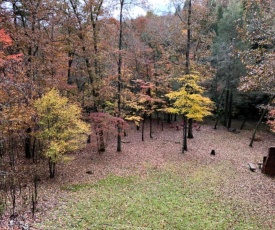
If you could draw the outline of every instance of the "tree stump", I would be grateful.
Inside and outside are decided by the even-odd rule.
[[[275,147],[271,147],[270,146],[268,155],[263,158],[262,174],[263,173],[267,175],[272,176],[272,177],[275,176]]]

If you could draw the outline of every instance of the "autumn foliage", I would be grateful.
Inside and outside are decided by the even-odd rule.
[[[12,52],[12,47],[13,43],[11,38],[8,34],[4,29],[0,29],[0,129],[1,133],[0,138],[6,141],[12,139],[10,138],[16,139],[25,134],[25,130],[33,123],[32,118],[33,114],[32,103],[27,90],[30,85],[30,81],[23,73],[23,68],[22,61],[23,57],[20,52]]]
[[[229,130],[232,120],[240,116],[250,119],[258,118],[255,108],[274,95],[275,48],[274,27],[275,1],[248,0],[244,1],[230,0],[170,1],[176,4],[175,12],[157,16],[153,11],[144,16],[130,18],[128,14],[134,4],[141,5],[147,1],[121,1],[83,0],[46,1],[38,0],[6,0],[0,2],[0,177],[2,171],[10,173],[16,177],[18,172],[26,175],[27,180],[31,180],[34,171],[42,174],[45,162],[49,164],[50,178],[55,176],[56,164],[65,160],[69,154],[86,147],[87,152],[102,153],[110,148],[117,137],[117,152],[122,152],[126,147],[127,124],[133,122],[141,132],[143,141],[148,127],[152,144],[155,139],[154,120],[162,125],[163,136],[167,135],[164,122],[170,123],[175,119],[183,118],[184,145],[187,130],[189,138],[193,138],[192,133],[193,121],[201,121],[212,113],[218,115],[215,127],[221,122]],[[269,109],[268,121],[271,129],[275,133],[275,111],[272,102],[265,107]],[[120,21],[113,15],[114,7],[121,7]],[[25,169],[25,162],[31,165],[33,171]],[[246,110],[245,104],[252,110]],[[175,125],[179,131],[180,125]],[[90,144],[86,145],[87,139]]]
[[[64,154],[70,151],[74,151],[84,146],[85,142],[86,144],[87,137],[90,131],[89,126],[81,120],[81,109],[78,105],[70,103],[66,97],[62,97],[56,89],[52,89],[41,98],[35,101],[35,107],[37,112],[39,129],[36,135],[45,145],[44,154],[49,160],[50,170],[50,176],[54,178],[55,168],[55,164],[64,158]]]
[[[272,132],[275,132],[275,109],[274,109],[270,110],[270,111],[268,115],[268,119],[269,117],[268,123]]]
[[[190,118],[195,120],[200,121],[206,116],[211,115],[211,111],[213,108],[213,102],[207,97],[203,96],[203,88],[197,84],[199,77],[196,73],[185,75],[178,79],[178,80],[182,85],[178,91],[172,92],[166,95],[173,103],[173,107],[167,108],[167,112],[174,113],[183,115],[190,119]]]

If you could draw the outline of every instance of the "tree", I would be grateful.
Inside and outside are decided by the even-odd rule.
[[[25,153],[26,157],[30,158],[29,133],[24,132],[32,123],[33,110],[31,101],[30,101],[26,92],[32,82],[24,75],[23,57],[22,53],[18,52],[14,47],[13,41],[8,33],[4,29],[0,29],[0,132],[0,138],[8,147],[10,155],[10,165],[13,166],[14,158],[13,150],[15,150],[20,136],[26,137]]]
[[[237,100],[238,92],[237,88],[241,77],[245,74],[245,68],[241,61],[240,57],[237,54],[237,50],[241,50],[245,48],[245,44],[239,39],[237,28],[243,24],[241,19],[243,10],[241,1],[231,0],[226,8],[221,5],[218,6],[217,17],[217,26],[216,30],[217,34],[212,47],[212,65],[218,70],[212,80],[212,87],[211,91],[212,97],[217,106],[217,112],[216,110],[217,118],[215,129],[223,115],[223,125],[229,129],[231,125],[233,106]]]
[[[24,66],[24,74],[31,83],[24,93],[26,93],[27,103],[32,103],[37,98],[41,96],[48,87],[55,87],[61,90],[67,90],[66,67],[67,56],[63,51],[63,46],[60,34],[60,22],[62,17],[58,9],[59,2],[53,1],[29,0],[31,1],[21,0],[16,1],[8,1],[12,7],[8,8],[5,21],[6,25],[10,32],[14,41],[14,46],[24,54],[23,58]],[[31,127],[27,127],[25,132],[26,134],[26,148],[26,157],[31,157],[34,153],[30,152],[31,148],[29,146],[32,142],[30,134]],[[33,138],[33,149],[35,149],[35,141]]]
[[[156,96],[155,92],[156,88],[151,82],[145,82],[140,79],[138,79],[134,82],[139,86],[137,91],[136,89],[135,97],[132,98],[132,102],[127,102],[128,106],[132,111],[132,115],[130,116],[126,116],[125,120],[130,120],[135,121],[136,124],[139,129],[140,122],[142,119],[142,141],[144,141],[144,127],[146,118],[149,117],[150,121],[150,138],[153,138],[152,133],[153,133],[152,128],[152,115],[161,105],[165,103],[165,101],[157,97]]]
[[[182,86],[178,91],[172,92],[166,95],[169,99],[173,101],[173,107],[168,108],[167,111],[173,113],[183,115],[186,119],[184,119],[183,130],[183,139],[182,154],[187,149],[186,132],[186,126],[187,119],[194,119],[195,120],[200,121],[206,116],[211,115],[211,111],[213,107],[213,102],[209,98],[202,96],[203,88],[197,84],[199,77],[198,73],[192,73],[185,75],[178,79],[182,85]]]
[[[123,119],[119,119],[117,118],[112,116],[106,112],[95,112],[90,114],[89,119],[92,127],[95,134],[96,138],[97,149],[99,153],[103,153],[106,149],[109,134],[117,132],[116,131],[116,126],[119,122],[121,126],[125,132],[125,130],[127,126],[126,121],[125,123]]]
[[[213,37],[214,37],[214,30],[213,25],[214,21],[213,12],[209,5],[209,1],[200,1],[190,0],[186,1],[178,0],[174,0],[173,2],[176,9],[175,13],[182,23],[183,30],[182,31],[186,45],[182,52],[185,56],[185,60],[181,63],[182,69],[180,72],[184,71],[187,75],[190,71],[190,66],[195,65],[203,67],[203,69],[210,69],[207,59],[209,55]],[[193,121],[194,120],[190,119],[185,122],[184,121],[186,132],[188,128],[188,138],[193,138],[193,131],[192,126]],[[182,4],[182,9],[180,12],[178,9],[179,4]]]
[[[186,66],[185,73],[187,76],[190,72],[190,58],[191,40],[191,22],[192,4],[192,0],[188,0],[190,1],[186,2],[187,6],[187,32],[186,55],[185,68]],[[187,142],[186,135],[187,127],[188,129],[188,137],[193,138],[192,130],[193,122],[193,118],[189,118],[189,120],[184,114],[184,150],[187,150]],[[188,127],[187,126],[187,121],[188,123]]]
[[[274,45],[275,39],[275,31],[274,27],[275,23],[275,2],[267,0],[259,1],[245,0],[244,5],[245,9],[243,17],[244,23],[243,27],[239,28],[239,32],[242,39],[248,43],[248,48],[242,52],[242,60],[248,69],[246,76],[241,79],[240,89],[246,91],[253,91],[264,92],[270,94],[274,94],[274,89],[275,83],[274,79],[275,63]]]
[[[123,45],[124,25],[125,25],[124,18],[124,9],[126,4],[128,4],[129,5],[133,3],[131,1],[127,2],[127,0],[119,0],[119,17],[118,32],[119,30],[118,39],[118,45],[117,66],[117,111],[116,111],[118,119],[119,121],[122,117],[122,98],[121,96],[123,88],[123,83],[122,85],[123,79],[123,51],[125,48]],[[117,122],[117,152],[121,152],[122,148],[122,143],[121,139],[122,131],[121,122]]]
[[[35,101],[35,107],[37,111],[38,117],[39,130],[37,133],[37,137],[45,144],[44,155],[48,158],[49,164],[50,177],[53,178],[55,174],[56,163],[64,158],[64,154],[70,151],[74,151],[82,147],[87,140],[87,136],[89,132],[89,126],[81,120],[81,110],[79,106],[75,104],[71,104],[66,97],[62,97],[56,89],[52,89],[43,96]]]
[[[118,49],[118,53],[119,51],[118,58],[118,81],[117,95],[118,99],[117,100],[117,104],[118,118],[122,117],[121,116],[121,91],[122,85],[121,87],[122,75],[122,53],[123,45],[122,47],[123,31],[123,9],[125,1],[124,0],[120,0],[120,4],[119,23],[119,30]],[[117,152],[121,152],[121,137],[122,129],[119,123],[118,122],[117,129]]]
[[[244,13],[243,18],[244,22],[244,26],[239,28],[239,33],[241,37],[248,45],[248,49],[244,50],[240,52],[243,62],[247,69],[247,73],[241,80],[239,89],[245,92],[251,92],[264,93],[269,96],[269,101],[267,105],[263,107],[261,117],[254,130],[251,141],[249,145],[252,147],[255,135],[259,126],[271,105],[275,96],[274,85],[275,58],[274,51],[275,34],[274,27],[275,23],[274,14],[275,5],[274,1],[265,0],[261,1],[256,1],[248,0],[244,2]],[[273,116],[273,108],[269,115],[271,120]],[[268,121],[272,130],[272,120]]]

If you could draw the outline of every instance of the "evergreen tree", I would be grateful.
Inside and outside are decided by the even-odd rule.
[[[216,104],[219,111],[217,111],[217,122],[223,115],[223,123],[227,128],[231,128],[231,123],[233,107],[238,93],[237,89],[240,77],[245,74],[245,68],[237,54],[237,50],[244,48],[244,45],[238,36],[238,27],[242,25],[242,20],[243,6],[241,2],[236,0],[231,0],[225,9],[222,5],[217,6],[217,35],[212,47],[212,52],[213,58],[212,63],[217,69],[216,75],[212,81],[212,97]]]

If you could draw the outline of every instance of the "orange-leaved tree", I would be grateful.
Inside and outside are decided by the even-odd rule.
[[[9,154],[11,161],[9,162],[11,166],[14,166],[14,150],[21,147],[18,140],[27,135],[25,131],[30,125],[33,113],[32,104],[28,96],[28,91],[31,87],[31,83],[24,74],[22,62],[22,54],[18,52],[13,46],[13,42],[10,36],[4,29],[0,29],[0,134],[0,141],[7,144],[5,144],[8,155]]]

